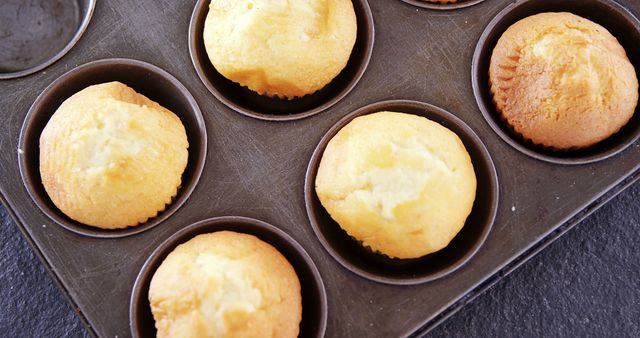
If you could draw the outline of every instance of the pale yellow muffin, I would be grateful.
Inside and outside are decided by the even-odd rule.
[[[188,142],[184,127],[175,114],[123,84],[118,82],[110,82],[85,88],[64,101],[48,122],[40,137],[40,173],[44,188],[55,205],[70,218],[87,225],[107,229],[117,229],[144,223],[171,203],[181,183],[181,177],[188,160]]]
[[[150,284],[149,299],[156,325],[158,337],[209,337],[213,338],[238,337],[262,337],[285,338],[298,336],[302,312],[300,283],[294,269],[282,254],[270,245],[251,235],[225,231],[200,235],[179,246],[167,256],[155,273]]]
[[[357,31],[357,23],[352,0],[298,0],[294,1],[252,0],[212,0],[204,28],[204,43],[209,59],[218,72],[227,78],[262,95],[292,99],[316,92],[333,80],[347,64],[356,39]]]
[[[471,160],[462,142],[456,134],[437,123],[416,115],[391,112],[380,112],[355,118],[335,135],[328,144],[321,159],[316,179],[316,192],[321,203],[332,217],[346,232],[371,250],[396,258],[418,258],[446,247],[461,229],[471,211],[476,195],[476,178]]]
[[[536,144],[557,150],[567,150],[585,148],[603,140],[620,130],[633,116],[638,100],[638,82],[635,70],[621,45],[604,27],[571,13],[542,13],[518,21],[504,32],[493,51],[489,71],[491,91],[498,111],[509,125],[524,138]]]

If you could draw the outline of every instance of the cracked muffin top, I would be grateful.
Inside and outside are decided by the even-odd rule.
[[[72,219],[90,226],[106,229],[119,229],[143,223],[165,209],[177,194],[188,159],[188,141],[185,129],[179,118],[172,112],[120,82],[109,82],[88,87],[71,96],[61,104],[46,125],[40,137],[40,172],[43,185],[52,202],[65,214]]]
[[[321,89],[335,78],[347,64],[356,40],[357,24],[354,8],[351,0],[298,0],[294,1],[272,0],[212,0],[205,23],[203,36],[205,48],[211,62],[218,72],[228,79],[262,95],[290,99],[313,93]]]
[[[635,70],[618,40],[603,27],[586,19],[570,13],[543,13],[522,19],[507,29],[499,40],[492,54],[489,73],[491,92],[497,109],[503,119],[514,131],[535,144],[556,150],[570,150],[588,147],[607,138],[622,128],[633,116],[638,98],[638,83]]]
[[[459,137],[453,132],[437,123],[416,115],[392,112],[380,112],[355,118],[337,133],[328,144],[321,159],[316,179],[316,192],[322,205],[341,228],[367,248],[390,257],[403,259],[418,258],[446,247],[462,228],[472,209],[476,194],[476,178],[470,157]]]
[[[294,269],[284,256],[269,244],[252,235],[228,231],[220,231],[199,235],[178,246],[168,255],[155,272],[149,287],[149,299],[157,330],[157,337],[275,337],[279,338],[297,337],[302,316],[302,303],[300,282]]]

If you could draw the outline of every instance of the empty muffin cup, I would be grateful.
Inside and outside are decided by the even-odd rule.
[[[420,0],[401,0],[407,3],[421,8],[437,10],[452,10],[464,8],[472,6],[480,3],[485,0],[459,0],[454,3],[448,3],[445,1],[440,2],[436,1]]]
[[[305,205],[312,228],[321,243],[331,256],[347,269],[365,278],[386,284],[411,285],[431,281],[451,273],[467,262],[479,249],[488,236],[496,216],[498,205],[499,191],[497,173],[490,155],[480,139],[464,122],[445,110],[426,103],[402,100],[395,100],[376,103],[361,108],[347,115],[330,128],[320,141],[310,160],[305,177]],[[418,115],[440,124],[455,133],[463,143],[471,159],[477,180],[476,195],[472,210],[463,227],[451,242],[443,249],[419,258],[411,259],[395,259],[372,251],[362,245],[343,230],[331,217],[320,202],[315,189],[316,178],[320,161],[329,142],[340,130],[357,117],[383,111],[388,111]]]
[[[18,160],[21,176],[27,191],[39,209],[56,223],[73,232],[84,235],[101,238],[112,238],[132,235],[149,229],[165,220],[181,207],[195,188],[204,167],[207,145],[207,135],[203,117],[195,100],[184,86],[174,77],[165,71],[153,65],[140,61],[128,59],[104,59],[79,66],[61,76],[46,88],[33,103],[24,121],[19,138]],[[42,183],[39,167],[39,140],[42,132],[51,117],[62,103],[72,95],[89,86],[118,80],[171,111],[178,116],[184,126],[189,144],[187,165],[182,175],[182,182],[172,202],[155,217],[135,226],[117,230],[105,230],[88,226],[73,220],[56,207],[47,193]]]
[[[148,295],[151,280],[156,270],[164,260],[177,246],[188,241],[198,235],[220,231],[230,231],[252,235],[271,245],[283,255],[295,270],[301,285],[302,307],[302,319],[300,323],[299,337],[323,337],[326,329],[328,312],[326,291],[320,274],[312,260],[303,248],[294,239],[278,228],[265,222],[249,218],[232,216],[207,219],[188,226],[171,236],[154,251],[144,264],[134,284],[129,306],[130,328],[133,337],[151,337],[156,336],[155,322],[151,310]]]
[[[206,52],[203,38],[204,24],[208,13],[210,0],[199,0],[195,6],[190,23],[189,36],[189,47],[192,61],[198,75],[209,91],[219,100],[230,108],[244,115],[263,120],[274,121],[283,121],[300,119],[314,115],[323,111],[334,105],[347,95],[356,85],[365,72],[372,54],[374,42],[374,26],[372,13],[367,0],[354,0],[353,4],[357,21],[357,37],[349,60],[345,68],[328,84],[323,88],[315,93],[291,100],[282,99],[263,96],[226,78],[217,71],[210,61]]]
[[[27,1],[21,0],[4,0],[0,5],[0,75],[0,79],[9,79],[25,76],[41,70],[52,64],[64,56],[78,41],[86,29],[92,16],[96,2],[95,0],[50,0]]]
[[[640,138],[640,106],[636,107],[634,115],[624,127],[606,139],[589,147],[577,150],[559,151],[533,144],[514,131],[501,117],[493,102],[489,82],[489,66],[493,51],[503,33],[512,25],[520,20],[533,15],[546,12],[568,12],[590,20],[606,28],[624,48],[629,59],[636,70],[636,74],[640,76],[640,56],[637,52],[637,47],[640,43],[640,22],[626,9],[614,1],[608,0],[569,0],[560,2],[551,0],[524,0],[510,4],[497,15],[486,27],[479,40],[473,56],[471,75],[474,95],[483,117],[498,136],[515,149],[530,157],[551,163],[568,165],[592,163],[606,159],[621,152]]]

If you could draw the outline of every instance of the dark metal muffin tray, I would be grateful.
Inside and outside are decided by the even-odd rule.
[[[483,64],[496,34],[484,29],[497,17],[490,27],[498,30],[519,17],[547,10],[571,10],[604,25],[620,39],[636,69],[640,71],[640,26],[633,15],[640,15],[640,3],[634,0],[562,1],[516,1],[486,0],[469,7],[442,11],[420,8],[399,0],[369,1],[375,24],[375,42],[368,67],[351,92],[323,111],[309,117],[285,122],[274,122],[244,116],[219,101],[201,80],[190,56],[190,22],[197,2],[116,0],[92,2],[78,0],[78,19],[94,13],[84,34],[62,59],[31,75],[0,81],[0,105],[4,108],[0,138],[1,197],[4,204],[93,334],[104,337],[131,336],[129,308],[136,279],[144,264],[159,245],[193,223],[219,216],[246,216],[270,223],[299,243],[316,265],[326,290],[327,310],[326,337],[401,336],[426,332],[635,181],[640,178],[639,110],[628,126],[608,142],[589,152],[550,154],[520,143],[501,127],[487,103]],[[305,178],[312,155],[324,134],[343,117],[369,104],[392,99],[414,100],[438,106],[462,120],[483,141],[497,170],[500,195],[496,220],[486,239],[471,258],[457,270],[432,281],[404,286],[372,281],[342,267],[323,246],[312,227],[305,204]],[[40,94],[65,73],[87,63],[108,58],[126,58],[147,62],[174,76],[194,98],[204,118],[204,139],[196,134],[198,148],[190,153],[191,175],[197,175],[197,149],[205,150],[202,174],[182,206],[153,226],[125,236],[109,236],[73,230],[83,226],[70,223],[65,227],[36,205],[21,177],[19,163],[24,157],[37,158],[36,147],[19,149],[19,138],[26,115]],[[143,71],[139,76],[123,73],[131,81],[141,81],[137,90],[162,103],[190,107],[188,96],[177,85],[147,78]],[[83,19],[68,20],[80,32]],[[198,118],[188,122],[197,131]],[[119,77],[107,71],[103,78]],[[24,139],[25,144],[38,144],[32,139]],[[39,107],[49,112],[56,107]],[[61,85],[59,93],[70,89]]]

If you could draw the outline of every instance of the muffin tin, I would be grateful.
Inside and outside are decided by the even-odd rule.
[[[61,226],[79,234],[101,238],[116,238],[140,233],[162,222],[174,213],[188,198],[198,182],[203,170],[207,148],[207,134],[202,114],[195,100],[184,86],[175,78],[160,68],[144,62],[128,59],[104,59],[91,62],[75,68],[60,77],[41,93],[30,108],[21,130],[18,146],[21,151],[19,158],[20,173],[29,194],[41,211]],[[155,217],[140,225],[118,230],[105,230],[85,225],[71,219],[59,210],[49,198],[40,180],[39,161],[39,137],[47,123],[57,108],[70,96],[89,86],[112,81],[119,81],[131,87],[136,91],[176,113],[184,125],[189,144],[189,159],[182,177],[182,184],[172,203]]]
[[[3,47],[0,51],[0,79],[8,79],[20,77],[32,74],[47,67],[61,58],[75,45],[86,29],[91,19],[97,0],[74,0],[70,1],[58,0],[51,1],[43,0],[26,2],[22,0],[5,0],[0,7],[0,28],[2,32],[1,43]]]
[[[583,164],[601,161],[617,154],[636,142],[640,137],[640,114],[636,113],[631,120],[618,132],[604,141],[585,149],[564,152],[549,150],[525,140],[504,122],[501,119],[493,104],[489,88],[488,71],[492,51],[501,35],[508,27],[525,17],[548,11],[557,12],[571,12],[580,16],[588,18],[601,25],[614,34],[620,43],[625,48],[628,57],[636,69],[636,73],[640,75],[640,55],[637,51],[640,41],[640,21],[623,6],[612,1],[592,0],[569,0],[560,2],[551,0],[537,0],[535,1],[520,1],[508,6],[494,17],[485,29],[478,42],[472,61],[472,81],[475,98],[487,122],[500,137],[516,149],[527,155],[540,160],[560,164]]]
[[[316,235],[329,254],[347,269],[365,278],[383,283],[398,285],[414,285],[437,279],[454,271],[465,263],[475,254],[487,237],[494,222],[498,208],[499,192],[497,173],[493,162],[486,148],[478,136],[461,120],[440,108],[424,103],[406,100],[392,100],[370,104],[347,115],[336,123],[321,139],[312,156],[307,169],[304,189],[306,210],[312,227]],[[315,192],[315,182],[319,164],[327,144],[339,131],[355,118],[382,111],[400,112],[422,116],[436,122],[453,131],[462,141],[472,160],[477,180],[477,190],[473,208],[462,229],[447,247],[437,252],[415,259],[393,259],[365,248],[343,230],[331,217],[321,204]]]
[[[373,49],[375,36],[373,16],[366,0],[353,0],[358,29],[356,41],[347,64],[337,77],[322,89],[315,93],[291,100],[264,97],[227,79],[218,72],[210,62],[205,49],[203,38],[204,25],[209,7],[209,0],[199,0],[194,8],[189,27],[189,50],[193,64],[200,78],[204,84],[215,97],[230,108],[244,115],[268,121],[286,121],[300,119],[317,114],[333,106],[348,94],[356,85],[363,75],[369,63]]]
[[[134,285],[130,303],[130,315],[131,333],[133,337],[156,337],[155,323],[151,311],[148,299],[149,286],[156,270],[164,260],[177,246],[186,242],[198,235],[226,230],[248,234],[255,236],[276,248],[291,264],[300,280],[303,312],[300,327],[300,336],[307,337],[323,337],[326,329],[328,310],[326,292],[320,274],[312,260],[302,247],[283,231],[274,226],[258,220],[242,217],[219,217],[201,221],[182,229],[169,238],[155,250],[145,263]]]
[[[91,331],[98,336],[130,336],[134,317],[129,315],[130,298],[141,291],[133,285],[153,253],[162,251],[174,237],[191,232],[189,225],[217,216],[238,215],[266,221],[284,232],[307,252],[322,277],[327,300],[326,337],[399,336],[424,333],[625,188],[640,178],[640,146],[633,136],[626,137],[621,148],[595,162],[540,161],[511,146],[511,142],[537,153],[509,135],[503,140],[489,108],[479,107],[473,92],[482,86],[482,64],[474,61],[474,45],[485,51],[484,41],[492,41],[483,32],[493,19],[508,16],[500,13],[503,9],[519,15],[554,8],[550,0],[516,1],[487,0],[464,9],[438,11],[422,9],[398,0],[369,2],[375,25],[375,39],[368,67],[350,93],[327,106],[325,110],[307,118],[275,123],[241,115],[214,97],[196,71],[190,53],[190,24],[197,2],[115,0],[97,3],[94,14],[82,38],[60,61],[30,76],[0,81],[0,102],[5,109],[3,116],[5,132],[0,135],[0,164],[5,179],[0,182],[2,201]],[[467,251],[476,254],[448,275],[413,285],[393,285],[363,278],[341,265],[323,246],[307,215],[305,200],[305,176],[313,154],[325,133],[346,116],[369,104],[390,100],[406,99],[433,104],[459,118],[482,140],[496,168],[500,197],[491,231],[476,237],[482,244]],[[66,94],[101,77],[78,76],[96,60],[127,58],[100,62],[130,62],[141,66],[140,72],[112,71],[104,79],[136,80],[136,89],[177,109],[176,115],[193,118],[193,130],[207,137],[188,135],[201,148],[189,150],[194,176],[203,165],[199,182],[182,187],[193,191],[171,215],[137,234],[100,235],[77,230],[84,226],[65,223],[56,217],[53,207],[30,195],[45,197],[36,176],[38,128]],[[637,68],[638,25],[634,15],[640,14],[640,4],[633,0],[569,1],[577,11],[610,28],[616,37],[632,40],[623,43]],[[608,25],[598,20],[615,20],[626,18],[629,25]],[[480,198],[484,210],[491,210],[493,196]],[[569,154],[552,154],[559,159],[572,159]],[[638,128],[638,112],[629,127]],[[202,120],[198,121],[196,107],[200,107]],[[431,106],[421,111],[441,111]],[[505,27],[494,23],[490,30]],[[146,74],[142,68],[158,70]],[[24,184],[20,177],[21,169],[26,178]]]

